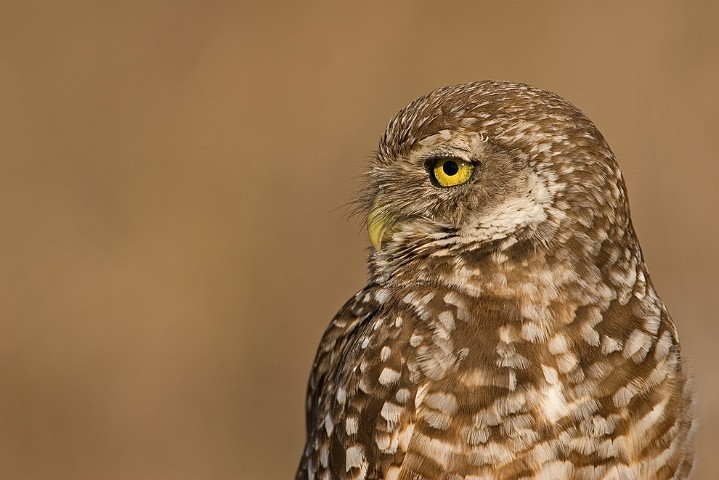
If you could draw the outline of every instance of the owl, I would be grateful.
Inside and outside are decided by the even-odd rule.
[[[695,425],[692,388],[684,371],[676,328],[651,282],[632,223],[623,178],[610,148],[593,123],[578,109],[555,94],[523,84],[487,81],[438,89],[404,107],[387,126],[370,169],[362,198],[371,245],[368,284],[341,308],[324,333],[310,375],[307,399],[307,441],[295,479],[304,480],[675,479],[687,478],[692,469]]]

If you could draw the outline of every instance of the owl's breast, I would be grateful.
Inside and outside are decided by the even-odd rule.
[[[375,465],[401,465],[426,478],[442,478],[443,472],[481,475],[487,472],[533,475],[543,472],[553,478],[568,478],[571,472],[586,472],[602,464],[596,475],[625,467],[633,476],[654,467],[635,461],[642,449],[662,453],[662,435],[678,421],[674,411],[681,402],[682,377],[676,353],[662,348],[641,353],[642,344],[629,345],[630,351],[618,346],[626,341],[596,343],[586,330],[590,323],[603,333],[597,308],[552,305],[543,313],[557,320],[546,324],[524,316],[527,307],[519,300],[487,295],[476,297],[449,288],[422,285],[392,293],[379,287],[367,293],[366,301],[373,304],[375,315],[363,324],[349,344],[339,383],[355,396],[333,411],[333,422],[349,423],[353,435],[335,443],[335,451],[343,452],[361,439],[375,458]],[[626,314],[627,307],[618,304],[607,311],[611,318]]]

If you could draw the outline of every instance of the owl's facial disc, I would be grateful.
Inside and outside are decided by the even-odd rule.
[[[436,215],[437,206],[443,203],[448,210],[453,210],[460,198],[457,191],[466,187],[476,179],[483,142],[481,136],[475,133],[462,133],[442,130],[418,141],[416,147],[401,157],[376,164],[374,172],[378,183],[367,219],[368,235],[373,246],[378,251],[397,233],[405,230],[407,234],[431,233],[430,223],[446,225],[451,222],[442,221],[442,215]]]
[[[503,159],[496,159],[487,148],[486,139],[476,132],[441,130],[418,141],[414,148],[400,156],[376,163],[373,172],[374,184],[374,194],[367,219],[368,235],[375,250],[379,251],[396,236],[399,242],[422,242],[426,235],[439,234],[458,229],[472,211],[485,208],[496,190],[508,184],[502,178],[507,167]],[[485,168],[484,160],[490,160]]]
[[[402,226],[423,216],[418,213],[412,214],[406,212],[394,210],[389,206],[393,204],[386,194],[378,192],[373,201],[367,220],[368,235],[373,246],[377,251],[381,250],[382,244],[390,240],[395,232],[402,230]],[[472,178],[475,168],[479,163],[452,156],[442,155],[429,157],[424,163],[428,182],[431,183],[433,189],[448,190],[466,183]]]
[[[558,185],[541,166],[531,164],[505,147],[488,141],[487,137],[477,132],[443,130],[418,141],[414,148],[385,162],[376,162],[373,172],[376,181],[373,199],[367,219],[368,235],[373,246],[378,252],[391,243],[408,246],[428,245],[436,240],[442,244],[494,242],[513,235],[535,235],[537,227],[547,220]]]

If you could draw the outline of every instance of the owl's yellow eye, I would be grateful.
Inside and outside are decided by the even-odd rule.
[[[471,176],[475,166],[470,162],[456,158],[440,158],[433,161],[431,167],[434,178],[441,187],[449,187],[459,185],[468,181]]]

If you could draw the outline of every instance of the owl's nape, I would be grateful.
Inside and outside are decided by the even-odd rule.
[[[621,478],[640,479],[687,478],[693,465],[693,393],[683,369],[675,326],[651,283],[631,221],[624,184],[613,154],[598,130],[578,109],[554,94],[529,86],[504,82],[481,82],[438,89],[408,105],[389,124],[382,137],[365,192],[370,242],[369,284],[344,305],[326,329],[309,379],[307,441],[297,474],[297,479],[598,479]]]

